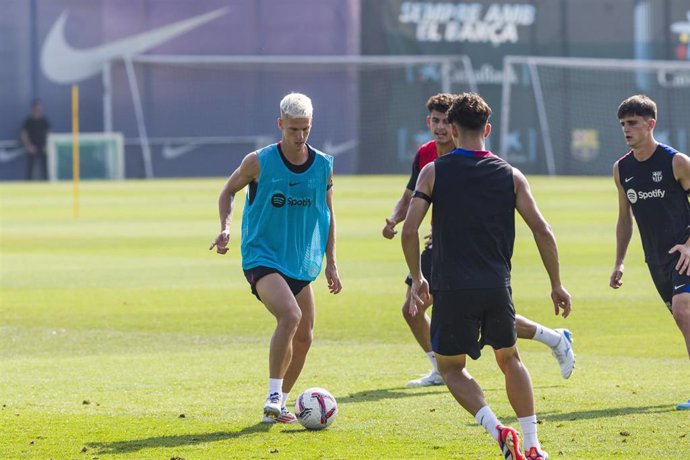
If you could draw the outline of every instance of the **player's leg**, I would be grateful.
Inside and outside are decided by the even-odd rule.
[[[429,316],[426,312],[433,302],[433,298],[428,299],[422,306],[418,306],[418,312],[414,317],[409,315],[409,287],[411,284],[411,278],[405,279],[408,286],[406,294],[406,300],[402,308],[402,313],[404,318],[417,342],[424,352],[432,367],[431,371],[425,375],[417,379],[408,382],[406,386],[415,387],[441,385],[443,384],[443,380],[439,372],[434,352],[432,350],[430,335],[430,325],[431,321]],[[421,266],[423,275],[431,284],[431,249],[426,247],[421,255]]]
[[[40,177],[43,181],[48,179],[47,164],[47,157],[46,153],[38,153],[39,159],[39,165]]]
[[[292,357],[292,340],[300,323],[302,314],[298,304],[285,279],[279,274],[274,272],[261,277],[256,283],[257,294],[268,310],[276,319],[276,326],[270,342],[269,353],[269,393],[264,409],[265,416],[276,418],[280,416],[282,405],[283,380]]]
[[[27,181],[32,180],[33,177],[34,161],[36,155],[35,154],[31,154],[27,152],[26,155],[26,179]]]
[[[690,357],[690,292],[686,292],[690,287],[690,276],[682,274],[675,269],[676,260],[664,265],[647,264],[655,286],[661,298],[672,315],[677,325],[684,337],[689,357]],[[690,410],[690,400],[677,405],[675,409],[682,410]]]
[[[474,417],[497,442],[505,459],[524,460],[521,451],[519,434],[512,428],[503,426],[485,400],[483,391],[477,382],[466,369],[466,355],[476,359],[480,356],[479,332],[482,321],[481,308],[477,308],[477,292],[485,290],[439,291],[435,297],[431,329],[432,345],[436,355],[440,372],[449,390],[458,403]],[[511,317],[510,326],[514,324]]]
[[[504,375],[506,392],[510,403],[518,418],[522,432],[525,451],[536,458],[546,458],[546,454],[542,451],[537,435],[537,421],[534,406],[534,400],[532,384],[530,375],[520,358],[516,344],[517,337],[516,322],[516,317],[510,288],[492,290],[485,294],[485,315],[482,322],[482,342],[493,347],[497,363]]]
[[[573,341],[571,332],[567,329],[551,329],[528,319],[521,315],[516,314],[516,329],[518,338],[535,340],[543,343],[551,348],[552,354],[558,361],[562,377],[568,379],[572,373],[575,366],[575,356],[572,344]]]
[[[686,348],[690,358],[690,293],[682,293],[673,296],[672,303],[672,313],[677,325],[684,337]],[[676,409],[681,410],[690,410],[690,398],[689,400],[676,406]]]
[[[408,311],[410,298],[406,294],[406,300],[402,308],[403,316],[417,342],[424,352],[432,367],[431,371],[425,375],[417,379],[408,382],[406,386],[413,387],[417,387],[439,385],[443,385],[443,380],[439,372],[436,358],[431,346],[430,332],[430,326],[431,320],[426,311],[432,303],[432,299],[426,302],[422,306],[418,306],[418,312],[414,317],[409,315]]]
[[[285,374],[283,385],[283,391],[285,395],[291,392],[304,366],[307,354],[311,346],[313,337],[313,330],[315,319],[315,304],[312,290],[309,284],[297,294],[296,299],[302,314],[300,323],[292,340],[292,358]],[[287,401],[283,401],[284,406]]]
[[[672,313],[677,325],[684,337],[688,354],[690,358],[690,293],[682,293],[673,296],[672,303]]]

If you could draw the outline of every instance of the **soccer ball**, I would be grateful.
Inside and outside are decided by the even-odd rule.
[[[325,389],[317,387],[313,387],[306,390],[299,395],[295,404],[295,413],[297,418],[301,425],[310,430],[320,430],[329,426],[336,418],[338,411],[336,399]]]

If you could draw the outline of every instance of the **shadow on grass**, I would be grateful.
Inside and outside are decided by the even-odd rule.
[[[425,387],[423,390],[419,388],[411,388],[397,387],[381,389],[362,390],[358,392],[345,395],[336,396],[339,405],[343,404],[366,402],[376,401],[388,399],[394,399],[423,396],[448,392],[447,388],[443,385],[430,389],[433,387]]]
[[[234,432],[228,431],[194,434],[163,436],[154,437],[124,441],[106,442],[93,442],[85,444],[89,447],[96,450],[95,455],[118,454],[124,454],[136,452],[148,448],[169,448],[207,443],[239,438],[251,434],[266,432],[274,425],[262,423],[258,423],[255,425],[249,426],[239,431]]]
[[[668,405],[642,406],[635,406],[615,408],[609,408],[597,410],[590,410],[570,412],[543,412],[538,414],[538,417],[550,422],[580,420],[626,416],[637,414],[655,414],[669,412],[675,412],[674,405],[667,404]]]

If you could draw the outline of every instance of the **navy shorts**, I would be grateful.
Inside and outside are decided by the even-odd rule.
[[[672,296],[682,293],[690,293],[690,276],[686,275],[681,275],[675,268],[677,261],[677,257],[675,260],[665,265],[647,264],[654,284],[659,294],[669,310],[671,312]]]
[[[489,289],[469,289],[434,292],[434,311],[431,321],[431,341],[433,351],[443,356],[453,356],[465,354],[476,360],[481,354],[481,350],[486,343],[495,349],[511,347],[515,345],[517,338],[515,323],[515,311],[510,287]]]
[[[432,251],[431,247],[425,247],[420,256],[422,274],[431,286],[431,271],[432,255]],[[412,280],[410,275],[408,275],[404,282],[409,286],[413,285],[412,284]]]
[[[258,266],[250,269],[244,270],[244,274],[251,287],[251,291],[261,302],[261,299],[256,289],[256,283],[263,277],[272,273],[278,273],[287,283],[292,293],[296,296],[307,286],[311,283],[311,281],[299,280],[289,277],[283,274],[278,270],[274,268],[262,266]]]

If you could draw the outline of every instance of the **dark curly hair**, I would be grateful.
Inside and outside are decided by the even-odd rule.
[[[448,112],[448,122],[461,128],[472,131],[482,130],[487,123],[491,115],[492,110],[479,94],[469,92],[465,92],[456,96]]]
[[[429,112],[436,111],[443,113],[446,113],[451,106],[455,97],[454,95],[447,93],[439,93],[429,98],[426,104],[426,106]]]

